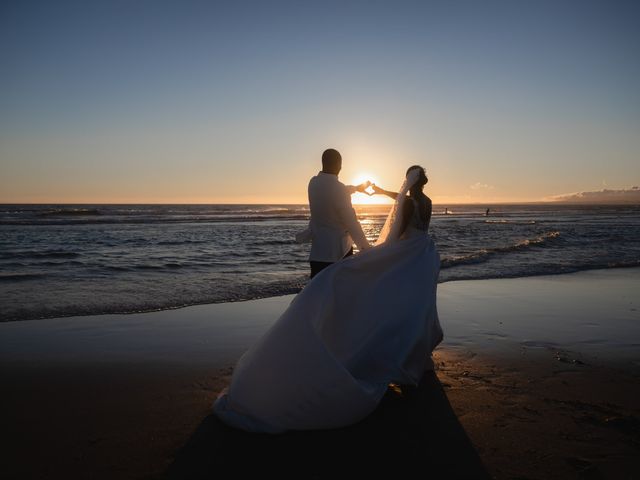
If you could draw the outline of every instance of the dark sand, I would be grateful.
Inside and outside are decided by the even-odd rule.
[[[435,353],[436,372],[425,376],[419,388],[391,388],[378,410],[362,423],[342,430],[292,433],[275,436],[247,434],[229,429],[210,414],[210,405],[228,380],[234,360],[258,337],[287,305],[291,297],[126,316],[86,317],[0,324],[0,402],[2,438],[1,478],[210,478],[249,471],[298,478],[333,478],[342,473],[412,475],[417,470],[435,478],[519,478],[523,479],[640,478],[640,340],[639,296],[640,269],[619,269],[550,277],[446,283],[439,287],[439,307],[446,341]]]
[[[205,418],[189,441],[180,451],[167,473],[169,479],[206,478],[222,473],[237,475],[233,478],[250,478],[256,474],[289,478],[339,478],[347,474],[356,478],[378,478],[382,475],[412,475],[425,469],[436,478],[490,478],[472,444],[456,416],[435,373],[425,374],[418,388],[395,386],[389,389],[377,410],[365,420],[353,426],[336,430],[293,432],[280,435],[250,434],[226,427],[213,414]]]
[[[501,479],[633,479],[640,478],[640,376],[622,370],[583,363],[571,356],[550,351],[524,353],[520,358],[491,357],[469,352],[437,355],[438,363],[437,375],[458,418],[492,476]]]

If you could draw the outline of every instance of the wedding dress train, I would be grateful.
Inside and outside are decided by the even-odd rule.
[[[222,421],[234,427],[250,431],[277,433],[288,430],[327,429],[352,424],[364,418],[376,408],[390,382],[401,384],[417,384],[424,370],[432,368],[431,352],[443,338],[436,308],[436,292],[439,269],[439,256],[431,237],[425,232],[410,226],[401,239],[381,245],[336,263],[319,273],[295,298],[269,331],[240,358],[228,390],[214,402],[214,411]]]

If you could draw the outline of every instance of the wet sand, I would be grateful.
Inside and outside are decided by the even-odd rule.
[[[346,470],[405,474],[414,467],[455,478],[527,478],[639,478],[640,430],[640,306],[640,268],[582,272],[560,276],[444,283],[439,286],[439,309],[446,340],[435,353],[436,369],[417,389],[391,388],[377,412],[362,423],[346,429],[322,432],[299,432],[276,436],[249,435],[227,428],[210,415],[210,405],[229,378],[235,359],[272,323],[291,300],[291,296],[231,304],[207,305],[147,314],[82,317],[0,324],[0,370],[3,443],[0,470],[5,478],[200,478],[247,469],[258,461],[263,471],[301,478],[331,478],[342,460],[349,459]]]

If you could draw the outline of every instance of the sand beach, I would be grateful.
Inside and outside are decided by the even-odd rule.
[[[293,295],[243,302],[205,305],[133,315],[107,315],[0,323],[0,369],[3,442],[3,478],[209,478],[222,473],[251,471],[258,464],[262,473],[301,478],[333,478],[338,470],[364,473],[408,471],[407,464],[451,478],[637,478],[640,474],[637,457],[640,452],[640,316],[640,268],[626,268],[512,279],[458,281],[439,284],[438,305],[445,338],[434,354],[436,372],[426,374],[418,389],[392,385],[378,410],[363,422],[345,429],[319,432],[293,432],[277,436],[245,434],[226,427],[210,414],[211,404],[229,379],[236,360],[278,317],[292,299]]]

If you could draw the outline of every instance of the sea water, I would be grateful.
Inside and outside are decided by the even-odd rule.
[[[307,205],[0,205],[0,321],[21,320],[64,316],[151,311],[204,303],[236,301],[295,293],[308,281],[308,244],[295,244],[294,235],[308,225],[309,211]],[[469,205],[435,206],[430,230],[441,256],[440,282],[461,279],[500,278],[564,273],[588,269],[640,266],[640,206],[597,206],[550,204],[531,205],[495,205],[486,216],[486,206]],[[386,205],[356,206],[358,217],[368,238],[375,241],[390,207]]]

